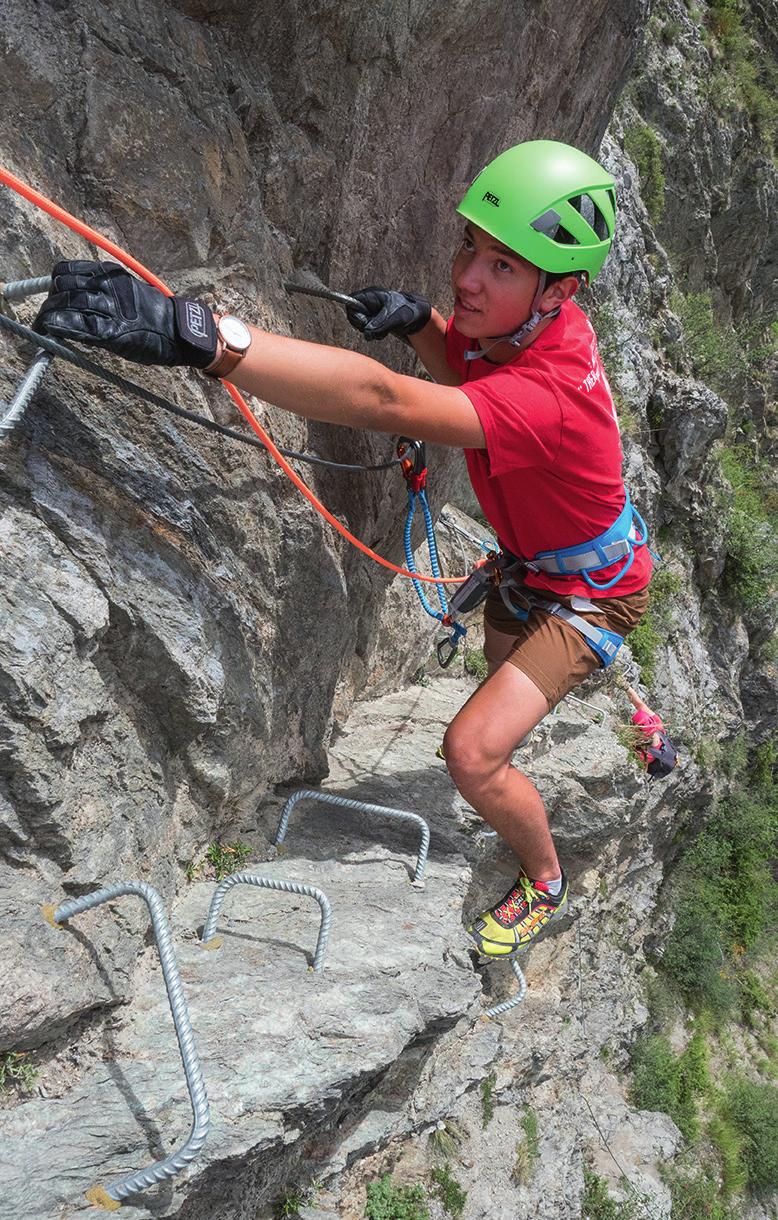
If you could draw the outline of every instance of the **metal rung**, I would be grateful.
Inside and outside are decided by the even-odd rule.
[[[0,295],[9,301],[14,300],[22,300],[28,296],[50,292],[52,285],[52,277],[37,277],[22,280],[0,283]]]
[[[9,434],[22,415],[24,411],[43,379],[54,358],[42,349],[38,349],[32,363],[19,383],[14,395],[0,419],[0,439]],[[0,404],[1,411],[4,404]]]
[[[321,890],[308,885],[287,880],[265,877],[246,871],[240,871],[230,875],[220,883],[213,896],[203,930],[201,943],[204,948],[215,949],[221,945],[221,938],[215,935],[220,911],[227,893],[232,887],[242,884],[279,891],[288,892],[310,897],[316,900],[321,909],[321,918],[319,931],[313,962],[313,971],[318,972],[322,970],[324,956],[329,936],[331,920],[331,905],[327,897]]]
[[[519,986],[517,993],[511,998],[500,1003],[485,1011],[484,1016],[490,1018],[503,1014],[517,1005],[522,1002],[525,996],[527,986],[525,977],[517,961],[513,959],[508,962],[518,982]]]
[[[59,905],[51,904],[43,907],[44,917],[55,927],[82,912],[125,895],[134,895],[143,899],[148,907],[186,1078],[194,1119],[188,1139],[178,1151],[146,1168],[107,1186],[97,1185],[87,1192],[88,1200],[111,1210],[118,1209],[121,1200],[173,1177],[196,1158],[205,1143],[209,1125],[209,1110],[207,1097],[177,961],[173,949],[171,932],[162,898],[152,886],[142,881],[128,881],[113,885]]]
[[[606,713],[605,709],[572,695],[568,693],[564,698],[588,708],[598,714],[599,714],[603,722],[605,721]]]
[[[414,885],[421,885],[424,874],[430,843],[430,833],[428,823],[417,814],[408,811],[361,802],[333,794],[301,789],[292,794],[284,805],[274,841],[276,847],[282,843],[286,834],[291,813],[297,803],[304,798],[361,812],[383,815],[412,822],[420,827],[421,839],[413,880]]]

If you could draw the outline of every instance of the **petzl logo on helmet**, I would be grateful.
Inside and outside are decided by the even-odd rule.
[[[483,200],[491,204],[496,207],[500,207],[500,198],[491,193],[487,191],[483,196]]]
[[[189,329],[196,338],[207,338],[208,335],[205,310],[201,304],[195,301],[186,301],[186,320]]]

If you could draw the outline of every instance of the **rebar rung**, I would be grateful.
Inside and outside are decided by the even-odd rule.
[[[0,283],[0,295],[9,301],[23,299],[28,296],[50,292],[52,285],[52,277],[36,277],[20,280]]]
[[[0,421],[0,438],[9,433],[21,418],[23,413],[40,384],[53,360],[53,356],[41,349],[36,352],[32,363],[18,385],[16,391]]]
[[[321,918],[319,932],[313,962],[314,973],[321,971],[329,935],[331,920],[331,905],[326,895],[315,887],[288,880],[265,877],[246,871],[240,871],[230,875],[221,882],[214,893],[203,930],[201,942],[206,948],[215,936],[218,919],[226,894],[232,887],[242,884],[279,891],[288,892],[310,897],[316,900],[321,909]]]
[[[274,842],[278,847],[283,841],[287,831],[291,813],[297,803],[304,798],[361,812],[372,813],[414,822],[420,828],[421,840],[413,880],[414,884],[420,884],[424,875],[430,843],[430,833],[428,823],[418,815],[409,811],[362,802],[334,794],[302,789],[292,794],[284,804]]]
[[[193,1111],[193,1122],[188,1139],[178,1151],[142,1170],[103,1187],[94,1187],[92,1193],[104,1190],[108,1197],[117,1202],[174,1176],[195,1159],[205,1143],[210,1120],[207,1096],[177,962],[172,944],[172,937],[163,901],[158,892],[146,882],[132,880],[115,884],[59,905],[53,914],[54,923],[59,924],[89,909],[125,895],[134,895],[143,899],[149,910]]]
[[[515,959],[510,959],[509,964],[518,982],[519,986],[517,993],[512,997],[486,1010],[484,1016],[491,1018],[503,1014],[517,1005],[522,1002],[525,996],[527,986],[525,977],[518,963]]]

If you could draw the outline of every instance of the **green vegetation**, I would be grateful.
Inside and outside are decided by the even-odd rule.
[[[190,863],[186,870],[187,881],[204,880],[221,880],[232,873],[239,870],[251,855],[251,848],[244,843],[237,841],[230,844],[214,842],[209,845],[203,857]]]
[[[659,648],[662,642],[662,636],[657,628],[654,616],[650,606],[639,625],[628,636],[629,647],[634,659],[640,667],[642,680],[646,686],[652,687],[655,677],[655,664]],[[630,748],[630,743],[622,741],[626,748]]]
[[[775,1190],[778,1186],[778,1090],[774,1085],[757,1083],[742,1077],[734,1079],[728,1090],[723,1103],[724,1113],[742,1138],[742,1158],[749,1186],[756,1190]]]
[[[624,357],[621,348],[623,329],[613,305],[607,299],[593,311],[592,324],[597,336],[598,351],[608,379],[621,430],[628,434],[635,434],[639,431],[640,420],[635,408],[628,402],[619,388],[618,383],[625,369]]]
[[[680,577],[666,566],[661,566],[656,569],[651,581],[649,606],[639,625],[628,637],[628,644],[633,657],[640,667],[643,683],[649,688],[653,683],[655,676],[654,668],[659,648],[671,625],[674,598],[681,592],[682,583]]]
[[[295,1220],[299,1215],[299,1211],[309,1201],[307,1193],[294,1190],[289,1190],[276,1198],[273,1205],[273,1220]]]
[[[696,1033],[681,1056],[675,1056],[666,1037],[656,1034],[640,1039],[633,1047],[631,1057],[634,1079],[630,1093],[631,1101],[637,1108],[647,1110],[660,1110],[670,1115],[686,1139],[693,1140],[699,1132],[696,1099],[704,1094],[709,1084],[706,1041],[702,1034]]]
[[[748,967],[747,952],[755,947],[765,931],[774,926],[778,908],[778,897],[769,864],[775,854],[778,831],[778,801],[774,787],[757,787],[739,792],[718,806],[711,819],[687,851],[680,869],[679,903],[674,927],[667,941],[661,967],[687,1001],[699,1010],[706,1009],[719,1016],[730,1015],[746,1002],[740,988],[753,992],[753,977]]]
[[[447,1165],[442,1168],[434,1168],[431,1175],[436,1185],[436,1192],[446,1212],[453,1217],[457,1218],[461,1217],[467,1197],[467,1193],[461,1187],[449,1170]]]
[[[636,121],[629,126],[625,132],[624,145],[626,151],[637,167],[640,178],[641,195],[651,220],[655,225],[661,220],[664,209],[665,183],[662,158],[662,146],[656,134],[649,125],[641,121]]]
[[[772,740],[749,752],[744,737],[733,741],[726,769],[731,782],[730,796],[717,804],[707,824],[685,850],[670,886],[676,903],[676,919],[647,992],[649,1019],[646,1034],[633,1046],[631,1101],[641,1108],[662,1110],[672,1116],[687,1141],[687,1155],[663,1173],[673,1198],[672,1220],[733,1220],[738,1213],[728,1201],[746,1191],[753,1193],[778,1189],[778,1087],[771,1081],[778,1071],[778,1041],[769,1028],[776,1011],[776,979],[766,976],[762,960],[774,951],[778,921],[778,891],[771,872],[778,842],[778,786],[775,781],[777,746]],[[675,1054],[665,1031],[678,1018],[680,1002],[696,1011],[695,1030],[683,1053]],[[731,1020],[743,1030],[736,1042],[726,1028]],[[769,1078],[761,1081],[752,1079],[754,1067]],[[716,1063],[716,1084],[708,1063]]]
[[[635,1201],[631,1200],[619,1203],[610,1196],[606,1181],[590,1169],[584,1168],[584,1191],[581,1202],[582,1210],[582,1220],[637,1220],[642,1213],[637,1209]]]
[[[484,681],[488,676],[488,663],[482,649],[471,649],[464,653],[464,666],[465,672],[474,677],[480,682]]]
[[[778,349],[778,325],[772,316],[748,317],[738,328],[722,324],[715,318],[712,292],[684,293],[674,287],[670,299],[670,306],[683,326],[683,343],[694,373],[709,384],[724,397],[737,398],[738,387],[744,378],[765,384],[770,376],[770,364]],[[668,354],[673,358],[679,354],[671,349]]]
[[[524,1132],[524,1138],[518,1145],[515,1164],[512,1173],[513,1180],[520,1185],[527,1185],[531,1180],[534,1172],[535,1164],[539,1155],[539,1142],[537,1117],[534,1111],[527,1109],[521,1119],[521,1125]]]
[[[707,1134],[716,1151],[718,1158],[722,1192],[727,1198],[744,1190],[747,1184],[748,1176],[743,1161],[743,1141],[733,1124],[718,1113],[708,1125]]]
[[[388,1172],[376,1182],[369,1184],[367,1188],[367,1199],[365,1211],[365,1220],[430,1220],[424,1188],[420,1185],[403,1187],[394,1185]]]
[[[764,41],[755,39],[750,29],[751,7],[747,0],[708,0],[705,21],[708,45],[714,59],[714,69],[708,82],[707,98],[717,112],[726,116],[738,111],[748,117],[769,155],[775,156],[776,136],[778,132],[778,63]]]
[[[736,1215],[722,1199],[720,1186],[714,1175],[698,1168],[667,1166],[663,1172],[663,1178],[671,1193],[672,1205],[672,1220],[736,1220]]]
[[[775,539],[778,528],[778,495],[771,463],[757,460],[745,445],[723,447],[720,460],[722,472],[732,486],[734,501],[728,520],[726,539],[727,556],[724,572],[724,587],[730,598],[741,611],[756,613],[766,608],[773,599],[778,575],[778,546]]]
[[[23,1092],[31,1092],[37,1079],[38,1073],[37,1069],[27,1061],[27,1056],[25,1052],[11,1052],[0,1055],[0,1093],[8,1091],[15,1088]]]
[[[454,1158],[459,1152],[462,1145],[469,1137],[469,1133],[464,1125],[451,1118],[439,1122],[430,1136],[430,1142],[433,1152],[444,1160]]]
[[[482,1125],[484,1129],[488,1126],[494,1115],[494,1086],[496,1082],[496,1076],[493,1071],[481,1082]]]

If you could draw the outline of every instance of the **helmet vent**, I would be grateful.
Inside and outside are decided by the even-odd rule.
[[[587,193],[580,196],[571,198],[570,203],[580,214],[594,232],[600,241],[606,240],[609,235],[606,219],[593,199]]]

